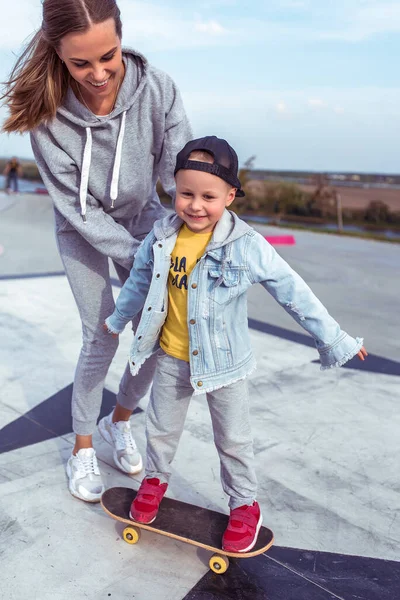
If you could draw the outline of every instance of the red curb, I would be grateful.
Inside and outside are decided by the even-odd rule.
[[[295,245],[295,240],[294,236],[290,235],[283,235],[279,236],[265,236],[265,239],[272,245]]]

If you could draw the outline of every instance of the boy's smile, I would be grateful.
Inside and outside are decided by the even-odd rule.
[[[229,206],[234,200],[236,190],[223,180],[215,175],[205,172],[187,169],[180,169],[176,175],[176,194],[175,209],[177,214],[186,224],[189,229],[196,233],[208,233],[212,231],[224,212],[225,208]]]

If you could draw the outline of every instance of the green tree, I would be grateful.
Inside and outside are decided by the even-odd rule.
[[[336,213],[337,219],[338,230],[340,233],[343,229],[343,220],[341,196],[335,187],[331,186],[328,177],[324,174],[317,174],[314,178],[315,186],[316,186],[314,191],[311,195],[310,202],[311,213],[313,213],[316,217],[319,212],[318,216],[328,217]]]
[[[256,157],[257,156],[253,155],[246,160],[243,166],[239,170],[238,177],[241,183],[242,188],[245,192],[246,195],[243,197],[237,197],[234,202],[230,208],[239,214],[243,214],[247,209],[248,211],[254,201],[252,195],[246,188],[248,182],[250,178],[249,176],[252,169],[253,169]]]
[[[266,202],[269,212],[273,212],[275,214],[278,221],[284,216],[290,214],[305,215],[308,211],[307,207],[309,200],[309,195],[296,184],[284,182],[274,182],[266,186]]]

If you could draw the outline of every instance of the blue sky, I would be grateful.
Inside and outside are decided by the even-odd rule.
[[[400,0],[263,0],[247,2],[232,0],[199,0],[195,3],[177,0],[155,0],[148,2],[120,0],[124,31],[123,43],[139,50],[154,64],[169,73],[179,85],[196,136],[211,134],[226,137],[237,150],[241,163],[254,154],[257,168],[399,172],[400,104],[400,87],[398,61],[400,54]],[[41,4],[39,0],[13,0],[2,12],[0,28],[0,79],[4,81],[25,38],[40,25]],[[0,156],[15,154],[32,157],[28,137],[0,135]],[[4,107],[0,112],[1,120],[6,115]]]

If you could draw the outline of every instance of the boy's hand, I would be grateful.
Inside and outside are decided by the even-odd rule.
[[[360,360],[364,361],[365,359],[364,357],[368,356],[368,354],[364,346],[363,345],[357,355],[358,356]]]
[[[104,323],[103,326],[104,331],[108,334],[110,334],[113,336],[111,337],[117,338],[119,334],[113,333],[109,331],[106,323]]]

